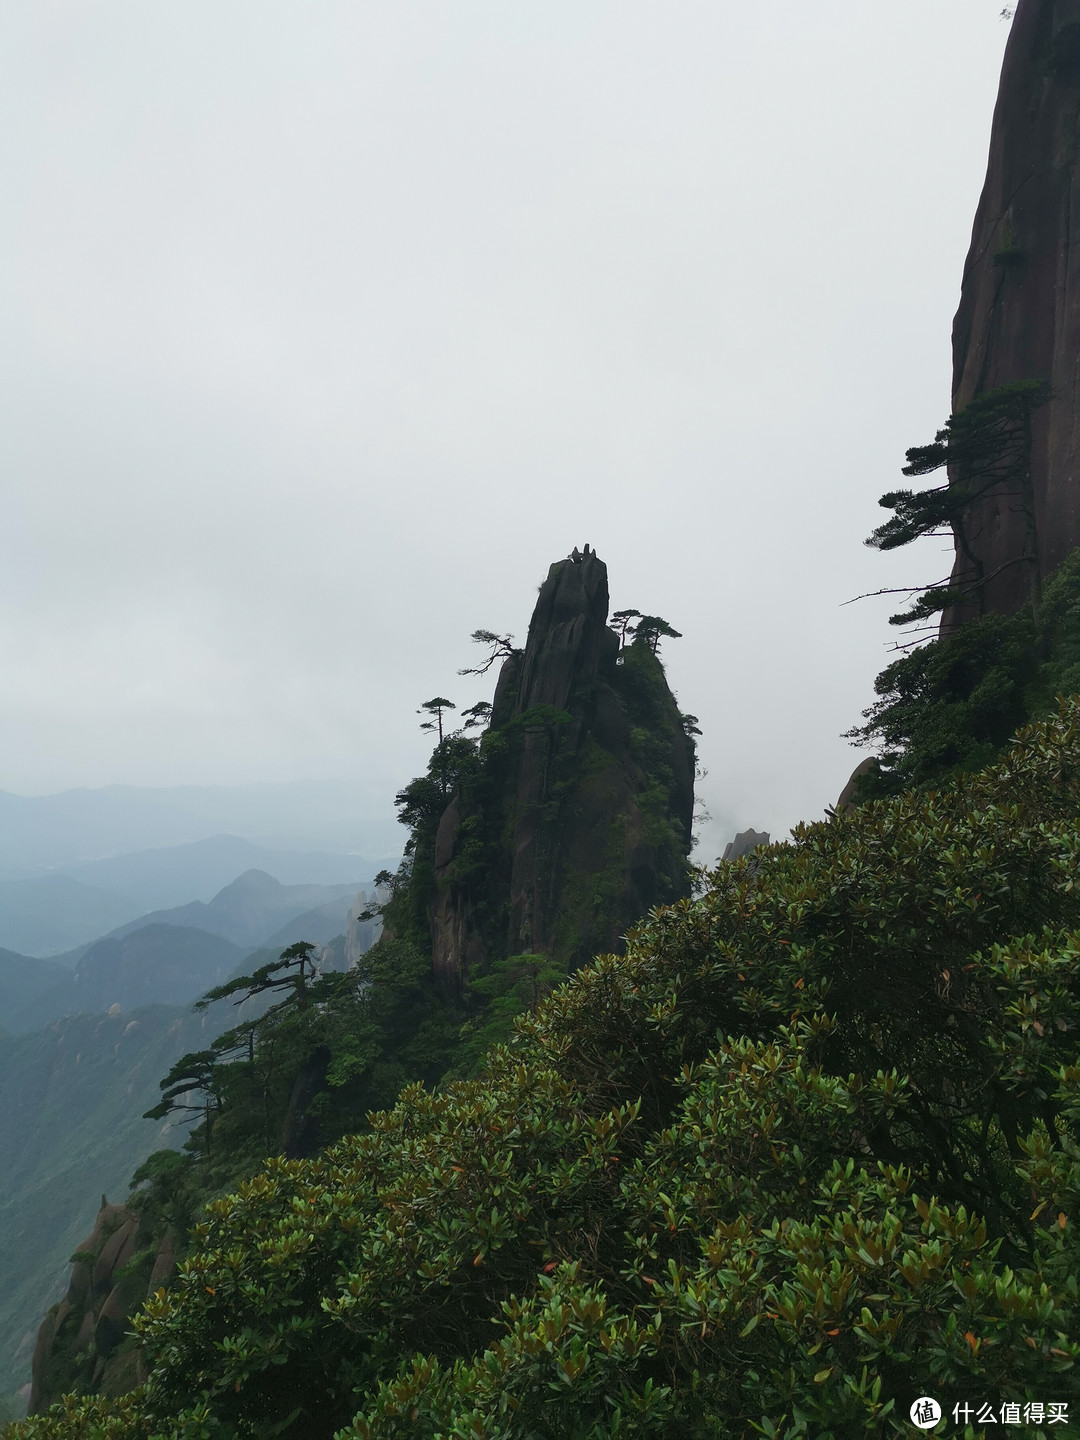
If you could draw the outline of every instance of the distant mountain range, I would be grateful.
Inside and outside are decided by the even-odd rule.
[[[16,880],[0,881],[0,946],[25,954],[48,956],[59,955],[111,931],[139,914],[145,908],[131,898],[58,874]]]
[[[381,869],[395,866],[395,859],[375,860],[329,852],[274,851],[235,836],[217,836],[182,845],[120,855],[70,868],[67,872],[0,882],[0,946],[22,954],[56,958],[71,968],[81,956],[80,948],[106,934],[159,920],[169,924],[192,925],[246,944],[257,944],[294,914],[320,907],[338,896],[353,895]],[[260,873],[295,890],[307,886],[311,894],[281,903],[279,920],[267,894],[255,907],[251,927],[237,929],[228,905],[219,906],[210,916],[204,913],[206,904],[242,873]]]
[[[0,791],[0,874],[10,878],[25,877],[81,861],[127,851],[188,842],[205,837],[208,828],[195,817],[156,800],[111,790],[77,790],[49,796],[25,797]]]
[[[400,854],[400,840],[389,794],[379,796],[367,783],[336,780],[228,787],[200,786],[145,788],[122,786],[73,790],[46,796],[22,796],[0,791],[0,878],[17,879],[57,870],[69,872],[91,862],[153,849],[185,845],[225,833],[243,837],[266,849],[288,851],[324,851],[340,854]],[[190,893],[170,900],[191,898]]]
[[[295,849],[374,854],[401,852],[401,834],[392,804],[394,788],[363,781],[330,779],[231,786],[190,786],[159,788],[110,787],[95,794],[128,795],[144,800],[153,800],[201,822],[204,834],[235,833],[273,849]]]
[[[396,861],[382,858],[380,851],[370,860],[359,855],[325,851],[274,850],[232,834],[217,834],[191,843],[139,851],[63,867],[63,873],[76,880],[128,897],[147,911],[180,905],[193,900],[209,900],[244,871],[259,869],[286,885],[310,884],[329,885],[363,884],[385,866],[394,866]]]
[[[285,885],[260,870],[249,870],[205,903],[200,901],[147,914],[118,927],[81,950],[62,957],[70,966],[0,950],[0,1027],[16,1034],[47,1025],[64,1015],[103,1012],[116,1004],[123,1011],[151,1004],[188,1005],[233,974],[243,971],[245,957],[259,947],[270,951],[270,958],[299,939],[322,945],[345,933],[348,917],[360,891],[359,885]]]
[[[333,901],[345,901],[341,914],[343,921],[360,886],[358,877],[348,883],[329,886],[317,884],[285,885],[263,870],[253,868],[247,870],[222,889],[208,903],[196,900],[180,906],[150,912],[115,928],[112,933],[119,936],[151,924],[192,927],[248,947],[264,943],[269,935],[297,916]]]
[[[53,962],[0,949],[0,1030],[14,1028],[10,1019],[43,994],[64,980],[66,973],[64,967]]]
[[[279,951],[295,943],[306,941],[322,946],[345,934],[350,912],[358,894],[368,894],[362,891],[353,893],[353,897],[342,897],[330,900],[288,921],[264,941],[264,948]],[[367,940],[364,945],[371,944],[374,940]]]
[[[102,938],[88,949],[73,972],[64,973],[58,983],[33,998],[9,1019],[10,1029],[19,1033],[47,1026],[62,1016],[110,1011],[127,1012],[140,1006],[158,1004],[189,1005],[211,987],[223,982],[237,967],[247,951],[225,938],[189,927],[151,924],[125,935]]]
[[[287,945],[302,939],[324,947],[322,965],[343,969],[348,959],[344,942],[328,947],[350,927],[352,948],[372,943],[373,923],[349,926],[349,913],[380,869],[396,867],[401,835],[387,803],[380,819],[366,787],[336,781],[289,785],[82,790],[39,798],[0,793],[0,1120],[0,1392],[23,1382],[41,1311],[66,1283],[68,1256],[89,1229],[101,1193],[123,1198],[131,1172],[152,1148],[181,1143],[184,1129],[140,1118],[159,1097],[159,1082],[182,1052],[203,1047],[229,1026],[264,1009],[270,997],[257,997],[238,1011],[229,1001],[196,1015],[191,1004],[213,985],[275,959]]]

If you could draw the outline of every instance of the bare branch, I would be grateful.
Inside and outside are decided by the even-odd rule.
[[[500,635],[482,628],[472,632],[471,638],[473,642],[491,647],[491,652],[485,661],[478,666],[459,669],[458,674],[462,676],[471,675],[481,676],[487,673],[496,660],[509,658],[513,653],[513,635]]]
[[[946,583],[949,577],[947,576],[939,580],[928,584],[923,584],[905,587],[883,588],[873,592],[867,592],[840,603],[841,608],[866,598],[873,598],[877,596],[900,593],[906,594],[915,593],[923,590],[935,588]]]

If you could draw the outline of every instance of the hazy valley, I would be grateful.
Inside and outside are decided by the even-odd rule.
[[[346,935],[350,913],[364,904],[375,872],[398,863],[392,855],[367,858],[339,849],[303,850],[300,845],[312,836],[333,844],[335,823],[324,823],[325,785],[301,786],[178,792],[188,809],[172,804],[177,793],[113,789],[28,799],[0,795],[0,853],[8,858],[9,877],[0,881],[0,1077],[6,1097],[0,1133],[0,1395],[26,1383],[41,1296],[58,1293],[65,1282],[68,1257],[90,1225],[101,1192],[122,1199],[134,1170],[152,1149],[181,1143],[187,1126],[174,1120],[156,1124],[141,1117],[159,1098],[159,1082],[183,1052],[213,1038],[232,1019],[228,1004],[196,1016],[190,1006],[205,990],[305,939],[325,948],[328,967],[342,964],[329,943]],[[240,817],[287,842],[275,848],[232,834],[203,833],[211,826]],[[48,862],[48,872],[11,878],[16,856],[25,871],[33,860]],[[353,919],[354,943],[366,947],[378,929]],[[351,833],[382,838],[387,827],[359,822]],[[292,822],[299,844],[287,849]]]

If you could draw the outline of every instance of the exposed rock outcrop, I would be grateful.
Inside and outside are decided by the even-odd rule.
[[[871,756],[865,758],[858,763],[842,790],[834,808],[835,813],[842,813],[855,807],[859,784],[863,777],[878,769],[879,760],[875,757]]]
[[[1010,614],[1029,600],[1033,585],[1053,571],[1080,542],[1080,194],[1080,0],[1019,0],[1006,51],[992,129],[987,175],[977,212],[953,332],[953,410],[961,410],[977,395],[1014,381],[1049,380],[1053,398],[1034,413],[1030,463],[1033,534],[1018,499],[996,489],[977,502],[966,522],[971,547],[983,567],[986,608]],[[960,556],[953,574],[962,580],[966,566]],[[954,611],[946,616],[946,629],[964,616]]]
[[[143,1378],[139,1348],[126,1342],[130,1317],[146,1297],[169,1278],[175,1265],[175,1243],[170,1231],[155,1243],[143,1229],[139,1214],[127,1205],[109,1204],[104,1195],[92,1232],[74,1253],[68,1290],[59,1304],[51,1308],[40,1326],[34,1352],[28,1414],[44,1413],[62,1394],[87,1390],[108,1394],[124,1393]]]
[[[364,890],[358,892],[346,920],[343,969],[354,969],[364,954],[379,938],[382,928],[381,918],[371,912],[373,906],[385,900],[385,893],[376,889],[370,898]]]
[[[768,832],[757,832],[751,829],[737,833],[733,840],[728,843],[721,858],[724,861],[733,861],[749,854],[759,846],[769,844],[770,836]]]
[[[513,954],[543,952],[572,968],[598,953],[619,948],[625,931],[653,907],[687,893],[694,768],[693,744],[651,645],[643,640],[620,649],[619,637],[608,626],[607,568],[589,548],[551,566],[537,601],[524,649],[503,662],[481,751],[483,778],[453,797],[442,815],[435,841],[435,893],[429,909],[435,972],[455,985],[470,964]]]

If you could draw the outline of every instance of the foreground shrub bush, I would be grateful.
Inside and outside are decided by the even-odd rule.
[[[492,1053],[485,1076],[434,1095],[414,1086],[362,1136],[345,1140],[316,1161],[273,1161],[234,1195],[214,1202],[172,1290],[156,1295],[137,1322],[151,1370],[144,1390],[119,1402],[79,1401],[13,1428],[22,1440],[170,1440],[313,1437],[817,1436],[910,1433],[907,1410],[916,1395],[1045,1401],[1077,1396],[1080,1166],[1080,699],[1023,733],[997,766],[934,794],[900,796],[798,831],[791,843],[714,872],[702,897],[655,913],[632,937],[626,957],[600,957],[519,1024],[512,1044]]]

